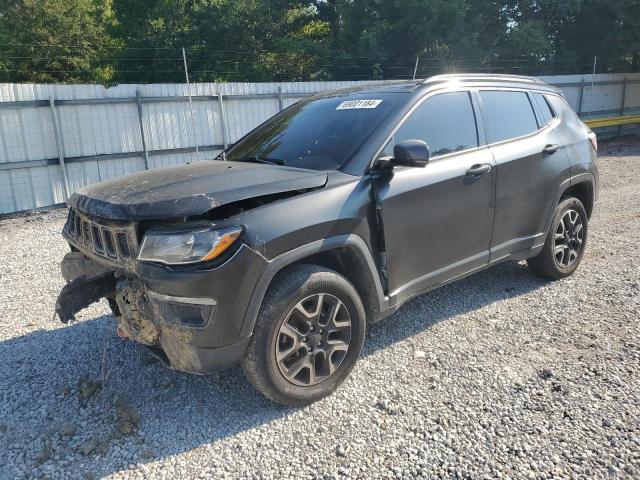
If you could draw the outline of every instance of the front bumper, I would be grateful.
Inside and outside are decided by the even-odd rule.
[[[238,362],[242,357],[249,340],[242,332],[243,321],[255,286],[267,263],[266,259],[243,243],[231,257],[219,265],[206,265],[186,267],[176,267],[140,262],[136,262],[134,270],[112,270],[114,289],[109,292],[103,292],[116,316],[119,328],[124,335],[148,347],[172,368],[192,373],[207,374]],[[85,282],[88,292],[97,278],[82,277],[78,271],[58,298],[58,305],[62,306],[71,299],[63,295],[68,287],[76,282]],[[82,293],[83,284],[74,289],[75,294]],[[77,258],[78,251],[71,254]]]
[[[244,338],[239,341],[223,347],[211,348],[196,347],[173,338],[169,337],[165,337],[163,343],[159,346],[147,346],[150,351],[168,367],[177,370],[184,372],[202,375],[210,374],[234,365],[238,363],[242,358],[249,342],[249,338]]]

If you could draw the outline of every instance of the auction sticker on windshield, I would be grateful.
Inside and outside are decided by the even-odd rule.
[[[345,101],[340,104],[335,110],[358,109],[373,109],[382,103],[382,100],[376,99],[365,99],[363,100],[357,100]]]

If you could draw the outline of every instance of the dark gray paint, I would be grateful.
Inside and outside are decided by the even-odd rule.
[[[564,99],[556,95],[546,95],[547,98],[558,116],[560,120],[560,124],[556,129],[557,135],[571,162],[571,176],[574,177],[584,173],[588,173],[592,174],[592,181],[595,187],[594,190],[597,201],[597,195],[599,190],[598,179],[598,172],[596,158],[590,140],[586,137],[589,130],[581,121]]]
[[[432,160],[425,169],[407,168],[398,169],[387,179],[381,178],[379,187],[383,205],[384,233],[387,247],[390,294],[395,297],[409,294],[444,280],[447,275],[453,276],[488,262],[494,209],[493,201],[495,172],[491,171],[477,178],[467,177],[467,171],[476,165],[493,165],[493,158],[486,147]]]
[[[426,82],[392,82],[347,90],[342,92],[392,92],[405,97],[405,104],[384,122],[340,171],[320,172],[266,165],[205,162],[189,166],[147,172],[93,186],[72,199],[71,205],[89,214],[140,223],[141,228],[169,221],[200,221],[218,206],[260,196],[296,191],[296,196],[278,197],[258,207],[249,206],[242,212],[216,222],[220,225],[243,225],[240,250],[221,262],[185,268],[139,263],[134,272],[149,290],[166,295],[216,299],[216,318],[205,332],[194,332],[189,341],[195,356],[204,360],[198,371],[240,359],[265,293],[274,276],[289,265],[326,251],[350,258],[345,273],[367,298],[372,321],[385,317],[412,297],[502,261],[524,259],[535,255],[542,246],[554,207],[564,191],[579,182],[588,182],[597,194],[596,155],[587,136],[589,132],[554,89],[538,81],[518,77],[486,76],[440,77]],[[425,168],[396,167],[393,171],[373,172],[372,166],[397,127],[426,96],[453,89],[470,91],[477,119],[480,147],[432,159]],[[476,93],[481,88],[501,88],[541,92],[547,95],[558,118],[551,124],[527,136],[487,146],[481,104]],[[382,244],[387,252],[388,270],[386,278],[380,264]],[[377,219],[374,189],[379,193],[382,223]],[[556,152],[542,153],[548,145],[558,145]]]
[[[546,128],[526,137],[494,145],[489,148],[497,164],[496,201],[496,212],[491,247],[493,259],[543,243],[545,234],[544,227],[547,215],[551,208],[557,186],[570,176],[570,163],[564,148],[550,155],[542,153],[547,145],[557,145],[559,140],[555,130],[559,122],[556,121]]]

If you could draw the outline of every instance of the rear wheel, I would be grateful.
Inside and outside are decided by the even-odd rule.
[[[361,301],[355,289],[346,279],[335,272],[311,265],[300,265],[287,270],[277,276],[265,296],[242,366],[247,378],[260,392],[277,403],[293,405],[302,405],[314,402],[333,392],[346,378],[355,364],[362,348],[365,331],[365,312]]]
[[[578,198],[570,197],[561,201],[557,207],[542,251],[535,257],[527,261],[530,270],[535,274],[542,277],[553,279],[560,279],[571,275],[578,267],[583,256],[586,245],[588,229],[588,220],[586,210]]]

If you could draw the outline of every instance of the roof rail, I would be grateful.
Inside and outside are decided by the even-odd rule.
[[[438,75],[427,78],[422,82],[423,84],[443,82],[450,80],[477,81],[493,81],[497,82],[502,81],[516,81],[522,83],[544,84],[544,81],[536,77],[505,74],[486,74],[478,73],[476,74],[472,73],[466,74],[448,74]]]

